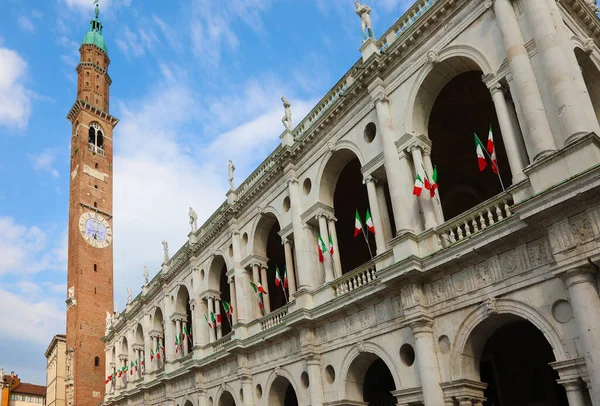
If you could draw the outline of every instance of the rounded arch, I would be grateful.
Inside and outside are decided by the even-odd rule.
[[[261,256],[266,257],[267,243],[269,233],[274,225],[278,223],[280,227],[282,223],[279,213],[272,207],[270,206],[263,210],[263,211],[255,220],[252,229],[252,233],[249,241],[251,241],[251,248],[247,251]]]
[[[585,50],[585,45],[580,39],[574,48],[575,57],[580,68],[585,86],[597,119],[600,123],[600,90],[598,90],[600,83],[600,62],[591,54]]]
[[[138,323],[135,329],[135,335],[134,344],[144,345],[144,336],[145,336],[142,324]]]
[[[315,184],[319,185],[319,198],[320,202],[329,206],[333,207],[334,194],[335,190],[335,186],[342,171],[351,160],[358,159],[361,167],[366,163],[358,147],[349,141],[345,141],[337,143],[335,152],[324,157],[320,163],[317,178]]]
[[[178,289],[176,294],[175,305],[175,312],[178,313],[185,314],[189,305],[190,297],[190,293],[189,295],[190,289],[185,284],[181,284]]]
[[[234,406],[238,403],[234,394],[235,392],[228,383],[224,385],[220,386],[215,397],[216,401],[216,406]]]
[[[485,74],[492,73],[491,66],[482,52],[469,45],[457,45],[446,48],[440,52],[436,63],[426,63],[417,76],[409,94],[407,114],[405,116],[405,128],[407,133],[428,134],[428,127],[429,119],[435,100],[445,85],[454,77],[461,73],[476,70],[481,71]]]
[[[362,401],[362,389],[368,367],[378,358],[382,360],[392,375],[396,389],[397,390],[401,389],[401,382],[397,367],[391,358],[383,348],[373,343],[367,342],[362,344],[362,350],[355,346],[353,346],[344,358],[340,370],[340,380],[338,384],[341,385],[340,390],[343,399]]]
[[[219,291],[220,287],[220,283],[221,273],[225,267],[225,271],[229,268],[226,259],[225,255],[220,251],[214,254],[211,259],[207,268],[208,269],[207,280],[207,289],[217,291]]]
[[[194,406],[193,402],[190,400],[184,400],[186,401],[182,402],[183,406]]]
[[[552,348],[556,361],[565,360],[569,358],[560,335],[546,317],[533,307],[518,301],[510,299],[496,299],[495,302],[483,303],[470,313],[461,324],[460,328],[456,335],[452,349],[452,364],[451,368],[452,380],[467,379],[479,381],[479,359],[488,338],[501,326],[508,322],[521,319],[530,322],[542,333]]]
[[[120,354],[118,355],[127,355],[129,346],[128,345],[128,341],[126,337],[122,337],[120,349]]]
[[[280,406],[284,406],[285,404],[286,393],[290,385],[298,400],[298,403],[301,404],[297,388],[299,387],[289,372],[285,368],[281,368],[276,371],[272,371],[268,377],[266,383],[267,403],[269,405]]]
[[[154,309],[154,313],[152,319],[152,329],[154,330],[163,331],[164,319],[163,312],[160,306],[158,306]]]

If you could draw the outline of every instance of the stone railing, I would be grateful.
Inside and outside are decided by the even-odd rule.
[[[300,139],[310,128],[315,122],[319,120],[328,109],[338,100],[343,97],[354,82],[354,79],[351,74],[352,68],[349,73],[340,80],[321,100],[293,130],[292,133],[295,139]]]
[[[460,241],[470,237],[512,216],[511,208],[514,203],[512,196],[505,192],[488,200],[460,215],[448,221],[436,230],[444,248],[448,247]]]
[[[431,9],[440,0],[418,0],[412,7],[408,9],[386,33],[382,36],[378,42],[378,46],[381,51],[385,51],[396,39],[401,37],[404,33]]]
[[[105,155],[104,150],[101,148],[92,143],[88,143],[88,150],[96,154],[103,156]]]
[[[280,144],[241,184],[235,191],[237,195],[238,200],[255,184],[257,180],[261,179],[264,174],[270,171],[275,167],[278,156],[280,152],[281,146]]]
[[[375,280],[377,276],[374,262],[370,261],[360,267],[344,275],[333,283],[334,294],[337,297],[349,292],[353,291]]]
[[[232,340],[233,332],[229,332],[228,334],[217,340],[211,343],[215,353],[219,352],[224,350],[225,345],[231,341]]]
[[[266,330],[281,323],[284,317],[288,315],[289,311],[290,303],[287,304],[263,317],[261,321],[261,330]]]

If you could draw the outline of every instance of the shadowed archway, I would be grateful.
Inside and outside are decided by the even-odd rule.
[[[235,400],[230,392],[224,391],[219,399],[218,406],[235,406],[236,404]]]
[[[362,352],[351,362],[346,378],[346,400],[351,401],[360,401],[365,402],[371,406],[392,406],[396,404],[396,399],[390,392],[397,390],[392,373],[385,362],[375,354],[367,352]]]
[[[295,390],[293,386],[288,379],[283,376],[278,376],[272,383],[269,395],[268,402],[268,406],[298,406],[298,401]]]
[[[271,213],[263,213],[257,225],[254,238],[254,254],[268,258],[266,274],[266,282],[260,274],[261,284],[267,289],[271,312],[283,306],[287,303],[282,287],[276,285],[276,269],[279,269],[281,277],[283,277],[285,266],[285,253],[279,233],[281,229],[277,217]]]

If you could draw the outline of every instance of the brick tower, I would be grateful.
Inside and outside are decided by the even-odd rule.
[[[105,333],[106,312],[113,313],[114,306],[113,297],[112,201],[113,185],[112,167],[113,155],[113,129],[119,120],[109,114],[109,88],[112,80],[108,74],[109,57],[102,33],[102,25],[98,17],[99,10],[96,4],[95,17],[90,22],[90,27],[80,48],[80,62],[76,69],[78,75],[77,98],[67,116],[72,125],[68,242],[67,321],[66,331],[67,335],[66,396],[68,406],[95,406],[102,402],[105,390],[105,367],[104,344],[101,340]]]

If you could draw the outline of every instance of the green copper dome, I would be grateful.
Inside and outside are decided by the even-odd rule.
[[[102,30],[103,26],[98,17],[99,15],[99,8],[97,3],[95,11],[96,16],[90,22],[90,29],[85,35],[82,44],[84,45],[88,44],[97,46],[98,47],[108,54],[108,48],[106,44],[102,35]]]

